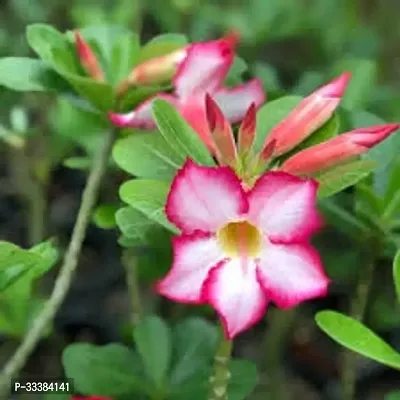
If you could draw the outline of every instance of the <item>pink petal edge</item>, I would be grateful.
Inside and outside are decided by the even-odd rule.
[[[177,99],[174,96],[167,94],[162,93],[150,98],[146,100],[136,107],[133,111],[124,114],[111,112],[108,113],[108,116],[112,124],[118,127],[123,128],[135,128],[152,129],[156,127],[152,114],[152,103],[157,99],[165,100],[166,101],[177,107],[178,105]]]
[[[288,243],[301,242],[307,239],[323,226],[323,220],[316,208],[316,202],[318,186],[318,182],[312,179],[305,180],[290,174],[280,171],[270,171],[260,177],[248,194],[249,208],[248,218],[257,226],[261,228],[268,237],[269,240],[274,243]]]
[[[240,333],[248,329],[260,321],[267,307],[268,300],[256,276],[256,269],[249,267],[246,272],[249,275],[245,276],[243,266],[233,264],[239,260],[227,260],[220,263],[210,271],[208,277],[204,283],[202,297],[204,301],[212,305],[220,317],[226,339],[230,340]],[[254,263],[253,259],[249,261]]]
[[[192,160],[188,159],[183,166],[177,173],[174,178],[167,198],[165,210],[169,221],[181,229],[184,234],[189,234],[196,230],[210,232],[214,232],[221,226],[247,212],[248,208],[248,203],[239,179],[230,167],[206,167],[195,164]]]
[[[154,287],[155,291],[173,301],[182,303],[195,304],[205,303],[202,299],[202,290],[204,281],[206,280],[210,270],[223,260],[223,255],[218,245],[215,237],[210,233],[197,231],[190,235],[183,235],[172,238],[173,254],[173,264],[166,276],[156,283]]]
[[[286,309],[291,308],[304,301],[319,297],[323,297],[327,294],[329,284],[331,280],[326,276],[321,259],[317,251],[308,243],[285,245],[270,245],[265,249],[265,253],[260,256],[260,260],[257,267],[257,276],[269,299],[276,304],[279,308]]]

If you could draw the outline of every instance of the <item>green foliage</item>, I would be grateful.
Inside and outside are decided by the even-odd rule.
[[[16,91],[32,91],[45,92],[47,91],[62,92],[70,90],[69,85],[48,66],[40,60],[20,57],[9,57],[0,59],[0,85]]]
[[[149,391],[149,384],[141,372],[142,364],[140,357],[129,349],[119,344],[110,344],[102,347],[81,343],[76,343],[68,346],[63,352],[62,361],[67,377],[74,380],[75,389],[84,394],[89,395],[95,393],[99,395],[114,397],[118,398],[123,395],[132,394]]]
[[[20,337],[24,335],[30,326],[32,316],[36,314],[42,305],[42,299],[36,297],[33,291],[33,286],[34,282],[47,272],[54,266],[58,259],[58,251],[49,240],[35,246],[28,250],[23,249],[13,244],[6,242],[0,242],[0,332],[9,335],[16,337]]]
[[[376,164],[373,162],[365,160],[359,160],[334,167],[317,175],[316,178],[320,184],[318,192],[318,198],[321,199],[335,194],[356,183],[370,174],[374,169]]]
[[[165,101],[158,99],[154,101],[153,110],[153,115],[157,125],[161,133],[171,148],[175,150],[184,159],[189,158],[201,165],[211,166],[215,165],[210,153],[201,139],[185,121],[172,105]]]
[[[125,138],[119,139],[114,146],[113,151],[113,159],[120,168],[127,172],[140,178],[151,179],[166,179],[171,180],[177,171],[183,164],[184,158],[171,147],[162,135],[157,132],[150,132],[142,133],[137,132]]]
[[[81,75],[79,64],[73,48],[67,37],[52,27],[44,24],[32,24],[27,29],[27,38],[28,42],[38,55],[44,61],[50,66],[72,86],[80,95],[91,103],[100,110],[107,111],[113,107],[114,99],[114,95],[112,87],[106,83],[96,81]]]
[[[190,397],[196,400],[202,400],[206,397],[209,386],[209,376],[212,370],[213,357],[216,347],[218,335],[216,327],[208,322],[197,317],[186,319],[171,329],[164,321],[154,316],[146,316],[134,329],[133,334],[136,346],[136,352],[121,345],[115,344],[100,346],[84,344],[73,344],[65,348],[62,359],[67,378],[74,379],[76,390],[87,395],[95,393],[102,396],[111,396],[117,400],[145,394],[147,398],[163,397],[167,400],[182,400]],[[231,378],[228,389],[230,399],[243,400],[251,393],[257,382],[257,371],[255,365],[248,361],[233,359],[230,364]]]
[[[184,35],[178,34],[165,34],[157,36],[148,42],[141,48],[139,58],[139,62],[143,62],[153,58],[165,55],[184,46],[188,43],[187,39]]]
[[[396,369],[400,369],[400,354],[365,326],[356,320],[334,311],[320,311],[316,316],[316,321],[319,327],[329,336],[334,340],[343,346],[364,356]]]
[[[161,319],[155,316],[148,316],[135,328],[133,334],[137,350],[142,359],[147,376],[151,377],[154,384],[157,389],[162,389],[165,381],[167,372],[169,368],[171,356],[171,336],[169,328]]]
[[[97,207],[94,213],[93,218],[93,222],[99,227],[103,229],[110,229],[116,226],[115,214],[119,207],[114,204],[104,204]]]
[[[395,287],[398,300],[400,301],[400,249],[396,254],[396,255],[393,262],[393,272]]]
[[[165,203],[170,186],[170,183],[166,181],[148,180],[131,180],[124,183],[120,188],[120,196],[123,201],[152,220],[158,223],[168,229],[172,232],[177,233],[178,231],[167,219],[164,210]]]

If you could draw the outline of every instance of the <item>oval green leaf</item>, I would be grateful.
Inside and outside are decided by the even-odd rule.
[[[368,328],[358,321],[335,311],[325,310],[316,314],[316,323],[327,335],[340,344],[345,347],[366,357],[396,369],[400,369],[400,354]]]
[[[119,139],[114,146],[113,151],[113,159],[120,168],[129,173],[140,178],[153,179],[172,179],[178,168],[180,168],[184,162],[184,158],[170,147],[162,135],[158,132],[146,133],[136,133],[135,133],[126,138]]]
[[[171,345],[171,333],[168,326],[159,318],[155,316],[147,316],[134,328],[133,335],[137,350],[142,358],[143,364],[148,377],[151,378],[157,389],[163,389],[166,382],[166,375],[168,371],[171,359],[171,354],[172,350]]]
[[[19,57],[8,57],[0,59],[0,85],[12,90],[19,91],[35,91],[44,92],[48,91],[65,92],[71,91],[71,89],[67,82],[54,72],[50,67],[46,66],[43,61],[29,58]]]
[[[120,198],[126,203],[138,211],[145,215],[151,220],[163,226],[174,233],[178,233],[179,231],[176,227],[169,222],[164,212],[167,197],[170,187],[170,182],[155,180],[134,179],[126,182],[120,187]]]
[[[185,159],[188,157],[199,164],[209,166],[215,166],[215,163],[209,151],[198,135],[187,123],[173,106],[167,102],[159,99],[154,101],[153,108],[153,115],[157,125],[162,135],[172,148]]]
[[[74,381],[75,389],[85,395],[93,395],[95,392],[97,395],[115,397],[149,391],[149,383],[147,383],[141,371],[143,367],[139,356],[120,344],[111,344],[104,346],[96,346],[91,344],[77,343],[68,346],[64,351],[62,357],[62,362],[65,370],[66,376]]]
[[[352,162],[332,168],[316,176],[316,179],[320,184],[318,191],[318,198],[320,199],[331,196],[343,190],[348,187],[353,185],[370,174],[374,170],[376,163],[372,161],[364,160],[359,160]]]

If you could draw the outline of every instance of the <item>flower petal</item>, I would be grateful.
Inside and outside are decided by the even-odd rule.
[[[178,172],[174,179],[167,199],[166,212],[168,219],[185,233],[191,233],[196,230],[208,232],[215,232],[218,228],[227,223],[238,218],[248,210],[248,203],[239,179],[229,167],[210,167],[198,166],[189,159]]]
[[[227,120],[218,106],[209,94],[206,94],[205,100],[206,108],[206,116],[210,131],[216,150],[216,155],[219,165],[229,165],[234,168],[238,158],[234,135],[230,124]]]
[[[220,316],[225,330],[226,338],[231,339],[239,333],[247,329],[257,323],[262,317],[265,311],[267,304],[267,298],[257,278],[255,264],[253,259],[233,259],[228,261],[222,262],[216,267],[211,270],[207,279],[204,284],[203,293],[203,299],[212,305],[216,310]],[[247,261],[248,265],[243,265],[243,261]]]
[[[225,117],[232,123],[236,123],[243,119],[250,106],[254,103],[257,109],[265,102],[266,96],[261,81],[258,79],[254,79],[246,83],[237,86],[233,88],[221,88],[212,94],[213,99],[215,100],[221,109]]]
[[[167,101],[177,107],[177,99],[171,95],[167,94],[160,94],[147,100],[142,103],[131,112],[125,114],[121,114],[110,112],[108,115],[110,120],[115,126],[125,128],[131,127],[133,128],[152,129],[156,127],[152,114],[152,105],[155,99],[161,99]]]
[[[366,128],[359,128],[335,137],[329,140],[310,147],[298,152],[283,163],[280,168],[283,171],[298,175],[311,175],[321,170],[329,168],[347,161],[366,152],[372,147],[378,144],[399,128],[400,124],[386,124],[384,125],[377,125]]]
[[[270,244],[265,248],[260,255],[259,265],[257,267],[257,276],[267,294],[268,298],[281,308],[289,308],[295,306],[301,302],[310,299],[326,295],[330,281],[323,270],[322,264],[319,255],[310,245],[306,244],[278,245]]]
[[[305,240],[321,226],[321,219],[316,209],[316,196],[318,183],[312,179],[304,180],[283,172],[268,172],[259,179],[248,195],[249,207],[249,220],[257,226],[260,227],[272,242],[290,243]]]
[[[292,110],[287,117],[275,126],[269,134],[264,146],[268,145],[270,141],[276,140],[274,152],[274,156],[278,156],[288,152],[304,140],[325,123],[331,117],[338,106],[344,94],[350,78],[350,74],[345,73],[312,93],[301,101],[299,105]]]
[[[185,99],[195,94],[208,92],[212,93],[221,85],[233,61],[234,55],[234,42],[223,38],[219,40],[195,44],[189,47],[186,58],[179,67],[173,81],[178,97]]]
[[[189,235],[184,235],[172,238],[174,256],[172,268],[166,276],[156,284],[156,291],[162,295],[178,302],[189,303],[201,303],[201,293],[204,282],[211,268],[215,267],[224,257],[215,237],[210,234],[199,232]]]
[[[179,108],[181,113],[183,117],[186,121],[193,129],[197,133],[204,143],[213,154],[215,154],[215,146],[212,138],[207,120],[206,114],[205,103],[205,94],[201,94],[196,96],[193,96],[184,101],[181,101]]]

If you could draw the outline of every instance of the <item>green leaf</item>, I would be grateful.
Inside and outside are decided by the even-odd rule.
[[[237,360],[233,359],[230,364],[230,371],[232,375],[229,383],[228,390],[228,396],[230,400],[240,400],[247,399],[252,392],[256,386],[258,381],[258,375],[256,365],[252,362],[245,360]]]
[[[172,105],[165,101],[158,99],[154,101],[153,107],[153,115],[157,125],[162,135],[172,148],[182,157],[181,160],[185,160],[188,156],[194,161],[201,165],[214,166],[215,164],[209,151],[198,135],[186,122],[178,112]]]
[[[176,172],[182,165],[184,161],[182,157],[175,151],[171,148],[162,135],[157,132],[147,133],[136,133],[135,133],[126,138],[119,139],[114,146],[113,151],[113,158],[117,165],[125,171],[140,178],[155,179],[172,179]]]
[[[99,227],[103,229],[111,229],[115,227],[116,223],[115,214],[119,207],[114,204],[104,204],[97,207],[94,213],[93,218],[93,222]]]
[[[256,366],[252,362],[245,360],[231,360],[229,368],[230,369],[231,377],[228,387],[228,396],[229,400],[243,400],[247,398],[255,388],[258,380],[258,376]],[[185,400],[189,398],[192,400],[204,400],[207,396],[209,389],[209,378],[212,371],[211,365],[206,368],[200,370],[180,385],[179,389],[171,393],[170,398],[173,400]]]
[[[120,25],[97,24],[93,24],[80,29],[81,35],[89,42],[97,45],[104,60],[105,64],[111,64],[114,49],[116,42],[123,41],[125,37],[131,33],[127,28]],[[68,32],[67,34],[74,42],[73,32]]]
[[[186,380],[211,364],[215,351],[218,338],[218,332],[215,326],[203,319],[195,317],[187,319],[176,326],[173,332],[174,345],[175,349],[174,360],[171,371],[170,380],[170,385],[179,387]]]
[[[115,217],[124,239],[120,239],[119,244],[124,247],[134,248],[133,252],[136,257],[138,278],[144,281],[149,282],[160,278],[166,274],[172,263],[172,247],[170,244],[170,232],[131,207],[123,207],[117,211]]]
[[[115,219],[118,226],[122,233],[128,238],[134,240],[136,245],[148,244],[150,236],[155,228],[159,226],[156,222],[150,219],[142,213],[131,207],[123,207],[118,210],[115,214]]]
[[[126,203],[146,216],[150,219],[158,223],[174,233],[178,233],[180,231],[167,220],[164,210],[166,200],[170,187],[170,183],[165,181],[136,179],[125,182],[120,188],[120,198]]]
[[[335,74],[338,74],[347,71],[351,72],[352,76],[341,103],[343,107],[350,109],[360,109],[368,103],[373,88],[376,82],[377,76],[377,65],[375,61],[363,59],[350,59],[339,62],[334,68]]]
[[[400,354],[368,328],[361,323],[354,319],[334,311],[326,310],[319,312],[316,316],[316,321],[318,326],[329,336],[334,340],[343,346],[366,357],[396,369],[400,369]]]
[[[29,330],[33,315],[43,304],[41,300],[32,296],[32,285],[34,280],[40,277],[50,269],[55,264],[58,259],[59,254],[57,249],[53,245],[51,241],[47,241],[39,244],[28,250],[23,249],[13,244],[6,242],[0,242],[0,331],[4,334],[19,338]],[[49,333],[48,328],[44,334],[45,336]]]
[[[53,91],[62,92],[70,90],[68,83],[47,66],[41,60],[19,57],[8,57],[0,59],[0,85],[12,90],[19,91]]]
[[[391,392],[385,396],[384,400],[400,400],[400,391],[395,391]]]
[[[32,24],[27,29],[27,38],[29,43],[39,56],[45,61],[60,75],[67,80],[70,84],[82,97],[87,99],[100,110],[105,111],[112,109],[114,101],[114,95],[113,88],[107,83],[95,81],[87,77],[79,76],[80,70],[75,51],[72,45],[68,40],[67,36],[61,33],[49,25],[41,24]]]
[[[148,391],[148,385],[141,373],[142,366],[139,356],[120,344],[109,344],[105,346],[97,346],[90,344],[76,343],[68,346],[64,351],[62,357],[62,362],[65,370],[66,376],[74,381],[75,389],[85,395],[93,395],[93,393],[103,396],[117,397],[125,395],[131,395],[138,392],[144,392]]]
[[[114,43],[112,57],[109,61],[109,73],[111,81],[114,84],[127,77],[137,62],[139,57],[139,51],[140,47],[139,38],[136,33],[127,33]]]
[[[38,278],[50,269],[56,262],[58,258],[58,252],[50,242],[44,242],[28,250],[23,249],[11,243],[2,241],[0,244],[0,291],[4,290],[16,281],[21,278],[32,280]]]
[[[396,294],[399,301],[400,303],[400,250],[398,250],[393,261],[393,271],[394,283],[396,291]]]
[[[139,61],[140,63],[153,58],[162,56],[167,54],[173,51],[183,47],[188,43],[187,39],[184,35],[178,34],[165,34],[157,36],[145,44],[142,48],[140,52]]]
[[[399,154],[396,160],[395,160],[393,164],[393,168],[391,168],[390,175],[385,193],[384,198],[384,205],[387,207],[392,202],[395,197],[400,191],[400,156]]]
[[[168,326],[159,318],[155,316],[148,316],[141,321],[134,329],[133,335],[137,350],[142,358],[143,364],[148,377],[151,378],[158,389],[162,389],[165,384],[166,375],[168,371],[171,359],[171,334]]]
[[[374,162],[366,160],[358,160],[346,164],[337,166],[319,174],[316,178],[320,185],[318,192],[318,198],[320,199],[331,196],[343,190],[348,187],[353,185],[370,174],[374,169],[376,164]]]
[[[258,110],[257,115],[257,131],[254,146],[254,150],[257,152],[261,150],[270,131],[280,122],[287,117],[290,112],[301,102],[303,98],[299,96],[285,96],[267,103]]]

